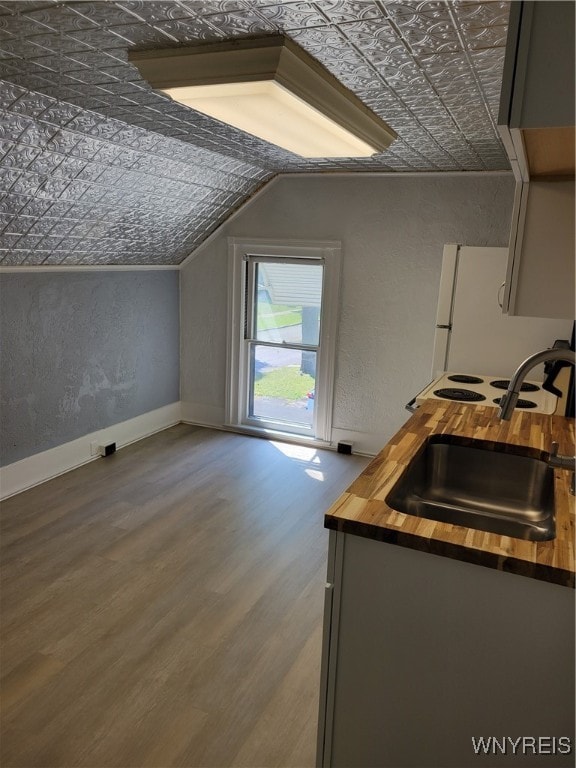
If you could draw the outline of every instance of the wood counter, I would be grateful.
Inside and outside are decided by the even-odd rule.
[[[574,455],[574,422],[568,418],[516,411],[509,422],[498,420],[496,408],[430,400],[423,404],[328,511],[325,517],[325,526],[330,529],[349,533],[570,587],[575,586],[575,499],[569,492],[571,473],[565,470],[555,470],[556,538],[550,541],[532,542],[414,516],[395,511],[383,501],[423,442],[433,434],[449,434],[534,448],[548,453],[553,438],[559,443],[559,454]]]

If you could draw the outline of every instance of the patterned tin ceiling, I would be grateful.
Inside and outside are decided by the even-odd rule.
[[[374,171],[478,171],[510,168],[495,129],[509,10],[508,2],[348,0],[210,0],[87,2],[0,2],[0,261],[1,265],[62,264],[178,264],[266,181],[279,172]],[[151,90],[127,59],[128,49],[147,49],[283,32],[308,51],[395,129],[399,137],[386,152],[369,159],[305,160],[188,109]]]

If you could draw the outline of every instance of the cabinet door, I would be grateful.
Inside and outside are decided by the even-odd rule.
[[[574,125],[574,97],[574,34],[575,12],[574,3],[559,0],[516,3],[514,21],[520,16],[519,24],[520,32],[517,47],[514,51],[515,62],[514,81],[508,125],[512,128],[537,128]]]
[[[547,754],[539,759],[530,753],[480,755],[475,752],[472,736],[559,736],[574,737],[574,602],[572,589],[505,572],[347,534],[337,534],[345,537],[339,606],[338,645],[331,663],[335,679],[331,752],[322,765],[332,768],[388,768],[528,766],[573,767],[572,754]]]
[[[514,314],[526,316],[569,319],[574,317],[575,284],[574,253],[575,246],[574,231],[575,221],[574,212],[575,198],[573,180],[532,181],[525,187],[527,195],[521,242],[516,244],[520,254]]]

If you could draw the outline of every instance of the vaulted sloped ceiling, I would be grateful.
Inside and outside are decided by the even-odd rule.
[[[478,171],[510,168],[495,129],[509,8],[507,2],[348,0],[227,0],[132,1],[120,2],[0,2],[0,265],[65,264],[178,264],[242,203],[278,172],[409,171]],[[305,160],[188,109],[151,90],[127,58],[128,49],[150,49],[282,32],[308,51],[398,132],[398,138],[386,152],[367,159]]]

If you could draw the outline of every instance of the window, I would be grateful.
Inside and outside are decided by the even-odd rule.
[[[246,241],[230,239],[230,270],[227,423],[238,428],[283,433],[325,441],[330,439],[340,261],[340,244],[335,242],[307,243]]]

